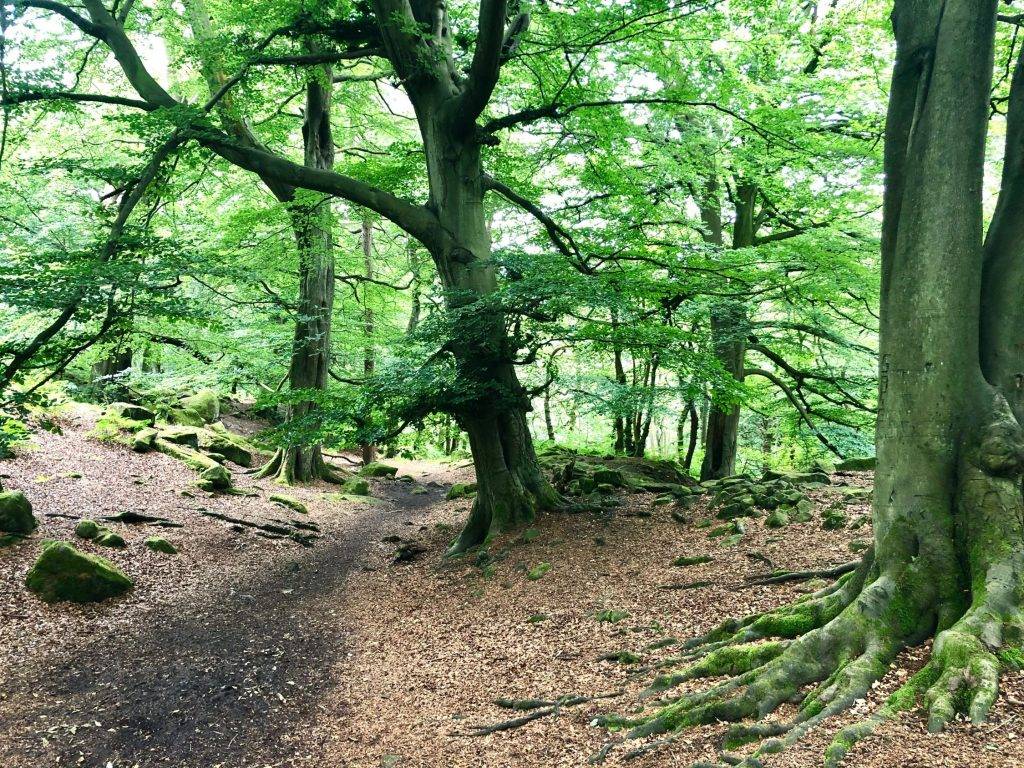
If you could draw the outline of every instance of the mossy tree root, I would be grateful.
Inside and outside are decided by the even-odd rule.
[[[267,463],[253,475],[258,479],[270,478],[279,484],[289,486],[302,482],[321,480],[334,484],[343,484],[346,478],[331,468],[323,458],[319,447],[311,448],[292,447],[278,449]]]

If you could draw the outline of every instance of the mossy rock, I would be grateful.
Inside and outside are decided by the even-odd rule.
[[[98,602],[125,593],[133,588],[133,582],[111,562],[101,557],[81,552],[69,543],[53,541],[46,541],[43,546],[41,554],[26,576],[25,586],[45,602],[68,601],[81,603]]]
[[[201,427],[178,425],[163,426],[159,431],[158,436],[162,439],[174,444],[186,446],[195,449],[199,449],[199,436]]]
[[[765,520],[765,526],[769,528],[782,528],[789,524],[789,516],[782,508],[778,508],[771,513]]]
[[[220,417],[220,400],[218,394],[210,389],[204,389],[188,397],[181,398],[179,405],[185,410],[195,412],[206,424],[218,421]]]
[[[836,464],[836,471],[873,471],[876,467],[877,462],[876,457],[858,457],[844,460]]]
[[[0,493],[0,531],[11,534],[29,534],[37,528],[37,521],[32,511],[32,505],[21,491],[9,491]]]
[[[166,414],[166,420],[169,424],[183,426],[203,427],[206,423],[202,415],[193,409],[176,407],[168,410]]]
[[[627,618],[631,615],[627,610],[607,609],[594,614],[597,621],[604,623],[617,623]]]
[[[232,478],[229,470],[222,466],[217,465],[205,469],[200,475],[199,486],[207,490],[228,490],[231,486]]]
[[[454,483],[445,496],[447,500],[451,500],[470,497],[476,494],[477,490],[477,483]]]
[[[653,506],[662,506],[670,504],[674,502],[676,497],[670,494],[664,494],[657,497],[653,500]]]
[[[0,549],[17,544],[25,540],[26,537],[20,534],[6,534],[0,533]]]
[[[115,402],[106,407],[106,413],[112,415],[128,420],[146,423],[149,427],[154,425],[156,416],[154,411],[139,405],[122,402]]]
[[[598,483],[596,487],[596,492],[601,495],[610,495],[614,493],[616,489],[615,485],[608,483]]]
[[[430,493],[429,489],[425,487],[421,486],[417,486],[412,488],[410,492],[411,495],[425,495]]]
[[[857,500],[870,498],[872,494],[872,490],[868,488],[853,486],[842,486],[837,489],[844,498],[848,500]]]
[[[838,530],[846,527],[847,521],[845,513],[837,509],[831,509],[824,512],[822,526],[826,530]]]
[[[209,453],[217,453],[232,462],[244,467],[252,467],[256,448],[243,438],[230,432],[222,423],[218,422],[209,425],[207,429],[200,429],[198,434],[199,442],[199,449]]]
[[[97,421],[93,429],[89,434],[94,438],[106,442],[112,442],[130,446],[134,445],[134,436],[140,431],[151,426],[149,422],[125,418],[117,414],[105,412]]]
[[[377,462],[371,462],[360,469],[358,474],[364,477],[382,478],[383,477],[395,477],[397,473],[397,467],[392,466]]]
[[[791,506],[781,507],[788,515],[791,523],[805,523],[810,522],[813,518],[813,508],[807,505],[801,507]]]
[[[154,442],[158,434],[158,430],[151,427],[147,427],[137,432],[134,437],[132,447],[136,452],[143,453],[147,452],[153,448]]]
[[[78,537],[88,540],[93,540],[101,533],[102,527],[97,523],[90,519],[81,519],[77,524],[74,531]]]
[[[541,579],[543,576],[551,570],[551,564],[547,562],[542,562],[527,571],[527,579],[534,581]]]
[[[625,484],[625,479],[622,471],[613,469],[597,469],[592,476],[593,480],[597,485],[600,490],[600,485],[607,485],[616,488],[622,488]]]
[[[127,545],[123,537],[107,529],[101,528],[98,534],[94,539],[95,544],[112,548],[125,548]]]
[[[269,501],[280,505],[300,514],[308,514],[308,509],[303,503],[293,497],[281,494],[272,494],[268,496]]]
[[[343,484],[343,492],[349,494],[357,496],[370,496],[370,487],[368,481],[363,478],[351,478]]]
[[[171,555],[178,554],[177,548],[165,539],[157,536],[152,536],[145,539],[143,543],[145,547],[155,552]]]

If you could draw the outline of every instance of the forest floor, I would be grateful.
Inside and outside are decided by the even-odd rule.
[[[277,486],[238,474],[238,483],[258,496],[212,496],[194,489],[195,474],[165,455],[144,454],[89,439],[89,414],[71,412],[61,419],[63,435],[41,432],[17,459],[0,464],[3,487],[26,492],[42,524],[29,541],[0,551],[0,765],[4,768],[173,766],[182,768],[375,767],[582,766],[608,739],[590,720],[601,714],[633,712],[652,673],[636,672],[672,652],[643,650],[663,638],[699,635],[726,617],[771,608],[796,598],[808,585],[747,586],[745,578],[772,570],[824,567],[851,560],[850,541],[870,539],[870,529],[823,531],[819,520],[770,531],[757,520],[738,543],[726,547],[703,528],[678,522],[648,494],[628,495],[608,514],[547,515],[528,533],[494,544],[494,562],[444,561],[441,555],[467,511],[469,500],[445,501],[448,484],[473,480],[469,466],[395,460],[416,482],[373,480],[373,499],[339,498],[327,484],[287,490],[306,504],[322,535],[307,549],[290,540],[268,539],[204,515],[204,510],[260,522],[297,516],[265,499]],[[1024,735],[1024,675],[1007,674],[989,724],[977,727],[960,721],[942,735],[928,735],[919,712],[905,714],[854,749],[845,765],[893,768],[1021,766],[1019,742]],[[119,564],[138,584],[131,594],[98,605],[42,604],[22,586],[42,538],[70,540]],[[764,761],[770,767],[816,766],[835,729],[868,712],[922,663],[926,650],[913,648],[855,711],[812,732],[802,746]],[[125,511],[163,516],[184,526],[166,529],[114,524],[130,545],[124,550],[103,549],[73,537],[75,520]],[[483,738],[467,735],[472,726],[502,722],[518,714],[494,705],[495,698],[555,697],[610,695]],[[687,766],[695,759],[713,757],[722,726],[697,729],[629,766]],[[140,543],[155,532],[180,546],[177,557],[150,552]],[[414,541],[424,550],[409,562],[393,562],[398,542]],[[642,656],[632,667],[601,658],[624,649]],[[677,568],[674,557],[711,555],[708,564]],[[629,613],[618,622],[598,621],[597,613],[610,610]],[[703,500],[689,512],[694,522],[708,518]],[[526,573],[543,562],[551,569],[534,581]],[[835,494],[827,489],[812,494],[820,506]],[[870,511],[864,501],[849,508],[852,517]],[[847,475],[844,482],[867,485],[867,475]],[[227,420],[233,429],[252,430],[255,425]],[[613,751],[605,765],[621,764]]]

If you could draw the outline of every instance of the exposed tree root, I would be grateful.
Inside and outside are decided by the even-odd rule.
[[[812,728],[866,697],[903,648],[922,641],[934,631],[935,615],[912,598],[928,592],[911,566],[896,576],[873,569],[871,552],[863,563],[832,586],[787,607],[737,621],[725,622],[705,636],[684,644],[685,654],[662,662],[667,666],[689,664],[678,673],[658,677],[644,695],[660,694],[690,679],[715,678],[720,681],[706,689],[661,701],[654,713],[636,718],[607,717],[599,720],[613,731],[623,731],[591,759],[599,763],[612,749],[629,742],[663,735],[622,754],[625,759],[639,757],[672,742],[681,729],[731,721],[718,762],[705,765],[761,768],[761,757],[792,747]],[[892,716],[920,704],[928,711],[930,730],[941,730],[959,711],[981,723],[997,697],[1000,666],[1024,663],[1024,653],[1014,649],[997,656],[996,650],[1024,638],[1024,616],[1018,608],[1019,567],[1015,561],[990,569],[984,584],[975,585],[976,604],[936,637],[930,663],[893,694],[879,710],[866,719],[839,732],[826,752],[826,765],[836,767],[852,746]],[[798,703],[797,714],[786,720],[767,719],[782,703]],[[736,755],[729,751],[751,743],[757,746],[747,755]]]
[[[805,581],[818,578],[825,579],[829,578],[834,579],[853,571],[860,565],[861,561],[856,560],[833,567],[822,569],[814,569],[790,572],[774,573],[766,576],[748,577],[745,582],[750,586],[766,585],[784,583],[795,581]]]
[[[319,529],[314,523],[295,520],[278,520],[271,523],[260,523],[208,510],[199,510],[201,514],[238,526],[255,529],[261,535],[267,538],[292,539],[303,546],[309,547],[316,540]]]
[[[611,698],[622,695],[622,690],[610,693],[588,696],[569,695],[553,700],[532,699],[520,700],[499,699],[494,702],[499,706],[508,709],[527,712],[527,714],[491,725],[473,726],[463,735],[474,736],[483,736],[498,732],[516,729],[536,720],[549,715],[557,715],[561,709],[591,702],[597,700]]]

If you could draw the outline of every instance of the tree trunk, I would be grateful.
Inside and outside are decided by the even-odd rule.
[[[713,392],[711,411],[706,422],[705,450],[700,476],[702,480],[723,478],[735,473],[740,413],[740,403],[727,403],[724,396],[715,397]],[[749,332],[746,307],[739,300],[722,300],[711,308],[711,330],[714,353],[725,374],[739,383],[744,380],[746,343]],[[734,202],[736,215],[733,227],[732,249],[740,249],[753,245],[755,228],[754,213],[758,191],[755,184],[738,184]],[[713,176],[706,186],[701,214],[705,229],[704,241],[720,247],[724,245],[724,238],[717,179]]]
[[[457,323],[460,333],[451,343],[462,385],[475,396],[457,410],[457,420],[469,436],[477,478],[478,491],[467,524],[450,550],[452,554],[483,544],[489,537],[533,520],[537,510],[553,506],[558,497],[540,471],[526,419],[530,400],[517,378],[513,361],[515,352],[507,336],[504,317],[496,311],[470,313],[473,305],[494,293],[499,287],[483,207],[483,174],[478,143],[473,135],[458,136],[445,104],[420,103],[417,108],[427,162],[431,206],[454,243],[446,250],[432,253],[452,313],[464,313],[466,321]]]
[[[740,659],[736,645],[773,637],[792,638],[705,695],[683,696],[629,733],[636,738],[686,725],[766,716],[785,701],[803,701],[790,722],[735,726],[730,737],[756,740],[773,736],[741,763],[744,767],[799,740],[812,726],[863,699],[902,649],[934,637],[930,661],[867,720],[842,730],[826,752],[826,765],[835,766],[854,743],[886,718],[920,703],[927,710],[929,730],[942,729],[958,712],[982,722],[997,696],[1001,668],[1019,666],[1024,629],[1021,601],[1024,594],[1024,433],[1017,411],[1024,371],[1024,338],[1020,292],[1024,278],[1024,57],[1014,73],[1007,118],[1007,143],[1000,201],[983,245],[982,194],[997,5],[995,0],[948,0],[940,4],[896,0],[893,18],[898,47],[886,131],[879,389],[873,547],[857,572],[798,604],[723,625],[689,647],[704,649],[703,668],[710,670],[727,658]]]
[[[299,256],[299,275],[300,279],[296,326],[288,377],[289,386],[292,391],[325,389],[330,361],[331,329],[334,295],[334,273],[333,216],[330,197],[300,189],[288,205]],[[333,168],[334,148],[330,123],[331,69],[324,66],[320,78],[307,82],[306,107],[303,131],[306,167],[327,170]],[[279,449],[269,463],[260,470],[259,477],[273,477],[282,483],[305,482],[315,479],[338,480],[323,459],[321,445],[317,443],[299,444]],[[317,405],[312,400],[290,404],[287,419],[298,427],[315,426]]]
[[[365,347],[364,345],[364,376],[367,380],[373,375],[375,368],[375,351],[373,339],[375,324],[374,312],[369,300],[369,290],[370,282],[365,282],[362,296],[363,304]],[[372,219],[368,216],[364,216],[361,225],[361,242],[364,259],[364,274],[368,281],[374,279]],[[377,457],[377,446],[372,443],[366,443],[361,446],[362,461],[364,465],[374,462]]]

